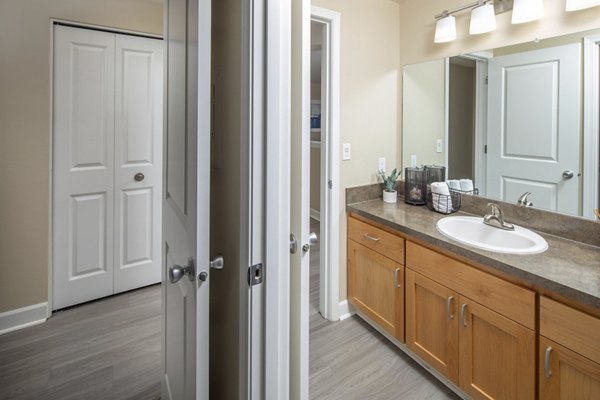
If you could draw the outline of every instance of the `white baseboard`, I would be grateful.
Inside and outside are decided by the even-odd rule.
[[[45,302],[1,313],[0,314],[0,335],[20,329],[45,322],[47,318],[47,311],[48,303]]]
[[[339,302],[338,310],[339,309],[338,315],[340,315],[339,320],[341,321],[346,319],[350,317],[355,314],[355,310],[353,308],[348,302],[347,300],[342,300],[344,301]]]
[[[312,208],[310,208],[310,218],[317,219],[315,220],[320,221],[320,211],[316,210]]]

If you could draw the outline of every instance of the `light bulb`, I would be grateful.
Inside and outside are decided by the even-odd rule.
[[[442,18],[437,21],[436,26],[435,36],[434,43],[440,43],[449,42],[456,39],[456,24],[454,16],[449,15]]]
[[[566,8],[565,6],[566,11],[575,11],[584,9],[600,5],[600,0],[567,0],[566,3]]]
[[[493,4],[486,4],[479,6],[475,7],[471,12],[470,29],[469,33],[472,35],[484,33],[492,31],[496,29],[496,22],[494,8]]]
[[[512,23],[516,24],[528,22],[541,18],[544,14],[544,9],[543,0],[514,0],[513,10],[512,15]]]

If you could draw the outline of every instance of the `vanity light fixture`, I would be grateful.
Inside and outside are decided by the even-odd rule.
[[[544,9],[543,0],[514,0],[512,15],[512,24],[517,24],[524,23],[536,20],[541,18],[544,14]]]
[[[434,43],[443,43],[452,41],[456,39],[456,22],[455,18],[452,14],[471,9],[470,34],[479,34],[492,31],[496,29],[495,10],[496,5],[496,12],[503,12],[509,10],[513,0],[495,0],[493,5],[491,0],[479,0],[475,2],[449,11],[445,10],[440,14],[433,17],[437,20]]]
[[[567,12],[580,10],[600,5],[600,0],[567,0],[565,9]]]
[[[477,6],[473,8],[471,12],[470,25],[470,29],[469,33],[472,35],[490,32],[496,29],[496,20],[495,16],[494,7],[492,4],[486,3],[482,0],[480,0]]]
[[[444,11],[441,16],[437,21],[434,42],[437,43],[443,43],[452,41],[456,39],[456,25],[455,16],[449,15],[448,11]]]

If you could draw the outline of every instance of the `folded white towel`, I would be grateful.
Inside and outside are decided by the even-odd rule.
[[[469,192],[474,190],[473,181],[470,179],[460,179],[460,190],[464,192]]]
[[[431,184],[432,200],[433,206],[435,210],[441,213],[448,214],[452,211],[452,203],[449,188],[446,182],[433,182]]]
[[[448,180],[447,183],[450,189],[459,190],[460,190],[460,181],[458,180]]]

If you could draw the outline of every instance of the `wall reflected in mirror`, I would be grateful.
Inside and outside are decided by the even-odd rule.
[[[431,164],[447,166],[447,179],[472,179],[482,196],[515,203],[523,193],[531,192],[529,199],[536,207],[595,219],[593,209],[599,208],[600,186],[600,130],[598,126],[600,79],[600,29],[580,33],[405,66],[403,70],[403,167]]]

